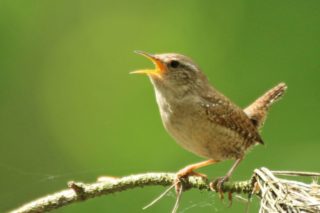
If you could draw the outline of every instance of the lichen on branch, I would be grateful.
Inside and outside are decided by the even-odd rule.
[[[74,181],[69,182],[68,185],[69,189],[54,193],[38,199],[24,205],[16,209],[11,211],[11,213],[32,213],[47,212],[76,202],[85,200],[103,195],[106,195],[131,189],[148,186],[154,186],[158,185],[163,186],[170,186],[174,183],[175,177],[175,173],[146,173],[144,174],[132,175],[119,178],[107,178],[103,181],[99,181],[92,183],[72,182]],[[227,192],[248,193],[251,189],[250,181],[241,181],[237,182],[227,182],[223,185],[222,190]],[[183,181],[184,188],[189,189],[193,188],[201,190],[210,190],[208,181],[200,177],[192,176]]]
[[[320,212],[320,186],[314,177],[319,177],[320,173],[312,172],[282,171],[271,171],[266,168],[254,169],[252,179],[244,181],[225,182],[221,188],[223,192],[236,193],[244,193],[249,195],[256,194],[260,199],[260,213],[275,212]],[[72,181],[68,183],[68,189],[40,198],[11,211],[11,213],[32,213],[47,212],[54,209],[60,208],[79,201],[84,201],[88,199],[136,188],[140,187],[160,185],[161,186],[172,186],[175,181],[176,174],[172,173],[146,173],[144,174],[132,175],[119,178],[107,177],[93,183],[85,183]],[[191,176],[181,181],[184,190],[194,189],[210,191],[208,180],[197,176]],[[293,180],[289,180],[276,177],[276,175],[313,177],[312,183],[305,183]],[[176,210],[178,205],[174,205]]]

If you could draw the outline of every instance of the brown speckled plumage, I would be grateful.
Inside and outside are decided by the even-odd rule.
[[[279,84],[268,91],[263,95],[246,108],[245,107],[244,111],[258,129],[260,129],[263,125],[267,115],[267,113],[271,105],[282,97],[287,88],[286,84],[284,83],[279,83]]]
[[[178,173],[178,177],[186,175],[194,169],[217,162],[228,159],[236,159],[236,162],[223,180],[223,181],[230,177],[232,172],[243,158],[248,148],[256,144],[264,144],[259,134],[259,129],[262,125],[270,105],[282,95],[286,88],[284,82],[269,91],[244,110],[233,103],[226,97],[211,86],[206,77],[195,63],[188,57],[178,54],[159,54],[155,55],[139,52],[141,54],[151,59],[156,65],[157,69],[153,71],[138,71],[135,73],[147,73],[155,89],[156,98],[164,127],[175,140],[179,144],[186,149],[198,155],[212,160],[188,166]]]

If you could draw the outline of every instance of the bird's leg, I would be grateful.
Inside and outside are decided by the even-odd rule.
[[[243,158],[242,157],[237,159],[236,160],[235,162],[225,176],[221,177],[210,183],[210,186],[211,190],[214,190],[220,193],[221,195],[221,197],[223,197],[223,193],[222,189],[221,189],[224,182],[228,181],[234,171],[240,163],[241,162]]]
[[[203,178],[207,178],[206,175],[199,173],[193,171],[197,169],[203,167],[219,162],[219,161],[211,159],[209,160],[208,160],[193,164],[189,165],[182,169],[177,172],[176,175],[174,183],[175,187],[177,193],[181,191],[180,189],[181,185],[181,179],[184,178],[185,178],[191,175],[199,176]]]

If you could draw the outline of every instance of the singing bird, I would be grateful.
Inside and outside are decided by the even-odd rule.
[[[168,133],[174,138],[177,143],[187,150],[206,159],[205,161],[189,165],[177,172],[176,179],[177,189],[181,179],[190,175],[204,175],[194,172],[194,170],[208,165],[234,158],[235,162],[225,176],[217,180],[216,189],[220,190],[223,183],[229,179],[235,169],[243,159],[248,149],[255,145],[264,143],[259,133],[259,129],[263,126],[269,107],[284,94],[287,87],[285,83],[281,83],[276,86],[267,92],[243,110],[231,101],[210,84],[207,78],[197,65],[188,57],[183,55],[174,53],[156,54],[152,54],[140,51],[135,52],[146,57],[154,63],[155,69],[138,70],[130,73],[139,74],[146,74],[149,78],[154,88],[156,99],[163,124]]]

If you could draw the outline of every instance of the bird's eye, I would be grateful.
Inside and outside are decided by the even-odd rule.
[[[170,61],[169,65],[171,66],[169,67],[176,68],[180,65],[180,62],[176,60],[171,60],[173,61]]]

